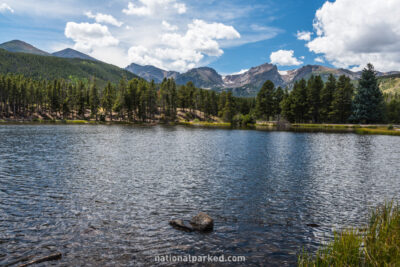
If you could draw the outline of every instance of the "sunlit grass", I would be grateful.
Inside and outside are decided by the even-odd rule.
[[[303,251],[298,258],[298,266],[400,266],[400,210],[399,205],[395,205],[391,202],[379,207],[371,213],[369,223],[366,229],[353,229],[345,230],[339,233],[335,233],[333,241],[319,249],[313,256]]]
[[[231,125],[230,123],[214,122],[208,122],[196,121],[190,122],[184,121],[180,121],[179,123],[180,125],[195,126],[213,127],[231,127]]]
[[[355,130],[355,132],[359,134],[365,134],[382,135],[391,135],[400,136],[400,131],[398,131],[393,129],[389,130],[388,128],[360,128]]]

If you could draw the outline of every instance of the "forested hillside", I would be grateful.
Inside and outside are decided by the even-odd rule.
[[[201,119],[209,120],[213,117],[218,117],[225,122],[243,126],[258,120],[269,121],[285,119],[291,122],[302,123],[382,123],[387,122],[400,123],[400,98],[395,95],[383,95],[379,88],[375,70],[371,64],[363,71],[357,88],[353,85],[350,78],[344,75],[337,79],[331,74],[325,83],[321,76],[311,76],[309,80],[301,79],[295,83],[292,92],[277,86],[269,80],[265,82],[256,98],[244,98],[234,97],[231,92],[217,92],[198,88],[190,81],[183,85],[177,85],[174,79],[164,79],[161,84],[150,83],[140,78],[129,79],[123,76],[116,84],[109,81],[103,86],[98,83],[98,76],[90,75],[93,69],[86,70],[82,75],[87,75],[84,80],[66,79],[62,78],[52,79],[47,78],[33,79],[29,76],[10,74],[0,75],[0,117],[9,119],[46,117],[52,119],[92,119],[134,121],[178,121],[177,112],[201,113]],[[79,60],[71,60],[78,63],[91,65],[96,63]],[[43,60],[43,57],[33,57],[33,59]],[[51,74],[61,77],[56,71]],[[68,75],[67,70],[61,74]],[[188,120],[195,119],[189,116]],[[72,69],[72,64],[67,66]]]
[[[21,74],[26,77],[30,77],[34,79],[42,79],[51,80],[60,78],[73,81],[81,80],[86,81],[91,78],[95,77],[99,86],[105,86],[107,82],[117,83],[122,78],[131,79],[137,77],[136,75],[128,71],[122,69],[116,66],[97,61],[86,60],[74,58],[75,59],[61,58],[50,56],[42,56],[30,54],[9,52],[0,48],[0,73],[8,73]]]

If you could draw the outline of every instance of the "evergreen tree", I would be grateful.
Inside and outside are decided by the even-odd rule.
[[[90,107],[92,116],[94,115],[97,122],[98,118],[98,109],[100,104],[100,100],[98,95],[98,91],[96,86],[96,82],[94,79],[92,86],[91,84],[90,93]]]
[[[308,115],[310,119],[311,119],[313,123],[319,123],[320,104],[321,106],[320,99],[321,92],[324,86],[321,76],[313,76],[308,80],[307,87],[307,98],[309,110],[308,111]]]
[[[351,119],[356,122],[361,123],[375,123],[383,121],[383,109],[384,105],[383,99],[383,95],[378,86],[376,75],[374,68],[372,64],[368,64],[366,68],[363,70],[361,80],[360,78],[359,84],[353,103],[353,113]]]
[[[274,96],[275,90],[274,92],[275,87],[273,83],[269,80],[267,80],[263,85],[258,94],[257,93],[256,104],[256,108],[257,116],[260,118],[268,120],[274,115],[274,111],[275,107],[274,102]]]
[[[333,95],[333,98],[331,106],[331,111],[329,114],[329,118],[332,122],[339,123],[347,123],[352,112],[352,102],[354,91],[354,87],[351,82],[350,78],[344,75],[341,75],[337,83],[337,87]]]
[[[324,88],[322,89],[320,98],[321,102],[320,113],[320,118],[321,122],[330,122],[329,115],[332,111],[331,106],[332,106],[333,96],[336,89],[336,78],[331,74],[330,73],[328,80],[325,84]]]
[[[222,117],[225,122],[232,122],[232,120],[235,114],[234,113],[234,106],[232,94],[233,93],[229,92],[226,95],[226,97],[225,106],[223,110],[223,115]]]
[[[274,115],[279,115],[282,113],[281,104],[281,103],[284,99],[285,94],[284,90],[280,87],[278,87],[275,91],[273,97],[274,106],[273,111]]]
[[[105,110],[105,111],[109,113],[110,120],[112,121],[112,110],[114,103],[114,92],[113,87],[109,81],[108,83],[104,90],[102,100],[102,106]]]
[[[306,82],[303,78],[299,81],[295,82],[292,93],[291,92],[290,99],[291,97],[290,102],[291,113],[293,114],[295,123],[296,122],[304,122],[308,121],[309,107],[308,108],[307,93],[307,87]]]

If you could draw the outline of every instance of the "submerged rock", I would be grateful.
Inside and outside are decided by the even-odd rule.
[[[200,212],[199,214],[195,216],[191,219],[190,224],[192,225],[193,229],[199,231],[204,232],[208,232],[213,230],[214,223],[212,218],[207,214],[203,212]]]
[[[176,220],[171,220],[169,223],[171,226],[178,230],[180,230],[188,232],[192,232],[194,229],[191,227],[185,224],[183,220],[179,219],[174,219]]]

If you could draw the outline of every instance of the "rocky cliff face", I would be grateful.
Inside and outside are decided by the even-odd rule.
[[[243,73],[238,75],[229,75],[224,77],[224,86],[228,88],[236,88],[245,86],[250,84],[258,88],[260,88],[265,81],[270,80],[277,86],[283,86],[285,82],[282,78],[276,66],[269,63],[254,67]]]
[[[221,75],[218,74],[214,69],[207,67],[200,67],[202,68],[198,68],[192,69],[185,73],[181,74],[179,74],[176,78],[177,85],[178,84],[185,84],[190,81],[192,81],[195,85],[195,86],[206,89],[213,89],[220,88],[224,86],[224,82]]]
[[[133,63],[127,67],[125,69],[141,77],[150,82],[153,80],[157,83],[161,83],[162,82],[164,78],[172,78],[176,79],[176,78],[179,74],[178,72],[170,71],[166,71],[150,65],[143,66],[136,64]]]

